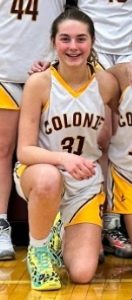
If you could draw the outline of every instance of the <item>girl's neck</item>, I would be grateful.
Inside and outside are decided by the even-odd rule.
[[[73,89],[77,89],[87,82],[91,77],[91,72],[88,65],[84,65],[81,67],[71,67],[71,68],[64,66],[63,65],[59,63],[57,68],[58,72],[68,85],[70,85]]]

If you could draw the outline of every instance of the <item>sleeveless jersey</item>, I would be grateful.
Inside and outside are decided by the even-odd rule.
[[[94,22],[96,33],[95,48],[97,52],[119,55],[128,55],[132,54],[132,0],[78,0],[78,4],[79,8],[83,10],[87,14],[91,17]]]
[[[5,0],[0,0],[0,81],[24,83],[27,77],[27,73],[31,66],[34,61],[42,59],[49,59],[50,45],[50,33],[51,25],[53,21],[64,9],[65,3],[67,1],[61,0]]]
[[[132,175],[132,88],[130,85],[123,93],[119,107],[119,122],[117,130],[115,134],[111,139],[111,141],[108,154],[109,156],[110,161],[116,165],[116,167],[131,173]],[[124,173],[127,174],[126,172]]]
[[[54,67],[51,67],[51,75],[52,85],[51,89],[50,98],[46,106],[43,110],[41,118],[40,126],[39,141],[39,146],[46,149],[56,151],[63,151],[73,153],[87,158],[93,161],[97,161],[102,154],[98,147],[97,142],[97,137],[104,121],[104,106],[103,101],[99,92],[97,80],[93,74],[89,82],[88,82],[81,88],[77,91],[73,90],[63,79],[58,73]]]

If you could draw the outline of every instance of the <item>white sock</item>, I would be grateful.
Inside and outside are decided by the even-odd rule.
[[[30,237],[30,243],[29,241],[30,246],[36,247],[40,247],[47,243],[49,239],[49,235],[45,238],[40,240],[36,239],[31,236],[31,234],[29,235]]]
[[[7,219],[7,214],[0,214],[0,219],[8,220]]]

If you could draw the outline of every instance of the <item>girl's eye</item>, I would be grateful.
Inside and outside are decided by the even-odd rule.
[[[61,40],[59,41],[65,42],[69,42],[71,40],[67,37],[63,37],[59,39]]]
[[[79,37],[78,39],[77,37],[77,42],[81,42],[79,43],[84,42],[87,40],[86,37]]]
[[[78,43],[82,43],[88,40],[86,36],[79,36],[75,38],[75,42]],[[72,40],[72,38],[68,36],[61,36],[60,39],[60,41],[66,43],[70,43]]]

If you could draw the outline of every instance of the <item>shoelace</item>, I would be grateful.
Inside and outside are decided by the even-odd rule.
[[[40,247],[36,249],[36,254],[39,261],[39,265],[40,271],[43,271],[45,267],[46,268],[52,268],[52,264],[51,264],[48,252],[48,249],[45,247]]]
[[[6,228],[5,230],[3,226],[0,226],[0,233],[6,230]]]
[[[0,240],[4,241],[2,242],[6,241],[7,243],[7,239],[9,242],[10,238],[10,237],[8,233],[9,233],[9,228],[3,228],[3,226],[0,226]]]

